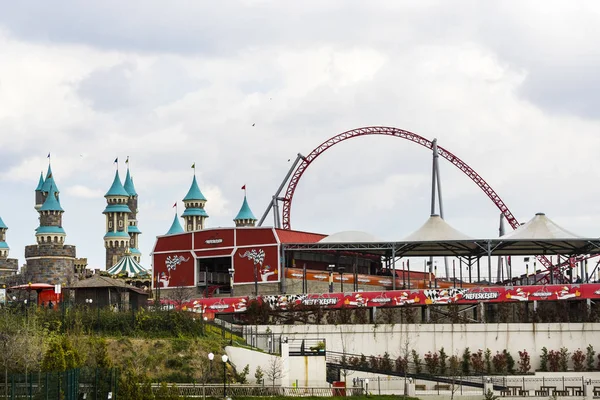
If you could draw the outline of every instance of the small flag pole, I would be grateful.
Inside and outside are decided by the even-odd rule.
[[[195,163],[196,162],[194,162],[191,167],[194,171],[194,176],[196,171]]]

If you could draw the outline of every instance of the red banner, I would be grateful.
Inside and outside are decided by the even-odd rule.
[[[297,306],[321,306],[328,309],[374,307],[392,307],[425,305],[472,304],[483,302],[493,303],[539,301],[561,301],[591,299],[600,299],[600,284],[584,284],[580,285],[556,285],[500,287],[457,288],[410,290],[371,292],[308,294],[278,295],[266,295],[258,297],[258,301],[268,304],[275,310],[284,310]],[[184,304],[183,309],[200,313],[232,313],[245,312],[251,299],[247,297],[226,297],[222,298],[206,298],[196,299]]]

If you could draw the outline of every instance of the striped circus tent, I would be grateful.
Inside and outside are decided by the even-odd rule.
[[[141,266],[131,255],[125,255],[113,266],[107,271],[110,275],[127,274],[127,276],[142,275],[147,275],[148,271]]]

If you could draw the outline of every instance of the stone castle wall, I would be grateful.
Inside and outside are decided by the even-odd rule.
[[[18,260],[16,259],[0,259],[0,279],[5,278],[3,277],[11,276],[16,274],[18,269]]]
[[[129,240],[125,240],[126,246],[124,247],[122,246],[106,247],[106,270],[110,269],[116,263],[124,256],[129,244]]]
[[[72,283],[74,279],[74,266],[76,255],[76,250],[75,246],[68,245],[46,244],[40,245],[30,245],[25,247],[25,255],[27,266],[25,274],[25,278],[29,281],[38,283],[59,284],[63,285]]]

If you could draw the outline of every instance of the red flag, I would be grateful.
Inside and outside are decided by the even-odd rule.
[[[241,190],[246,190],[246,185],[243,185],[241,188]]]
[[[174,203],[173,207],[174,209],[177,205],[177,201],[176,203]]]

